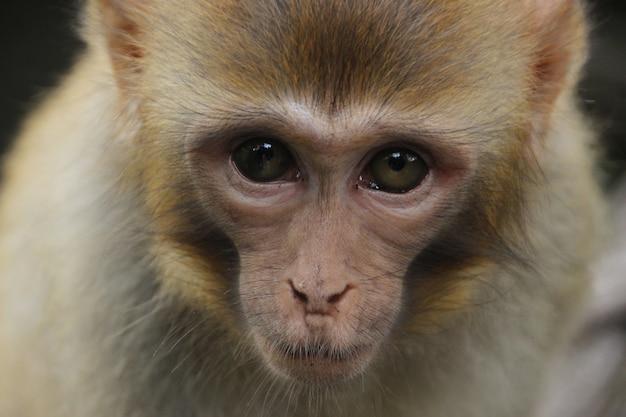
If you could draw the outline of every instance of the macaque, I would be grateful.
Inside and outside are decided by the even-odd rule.
[[[593,175],[592,131],[577,106],[575,89],[587,52],[587,26],[583,4],[573,0],[92,0],[85,2],[81,28],[88,46],[64,80],[31,115],[5,161],[0,206],[0,416],[5,417],[182,417],[287,416],[310,417],[532,417],[546,380],[546,370],[570,338],[588,287],[589,268],[601,239],[603,203]]]

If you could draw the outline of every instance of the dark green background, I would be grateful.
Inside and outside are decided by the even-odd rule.
[[[0,85],[0,151],[6,148],[19,125],[21,118],[45,91],[56,82],[75,54],[82,46],[75,36],[77,2],[70,0],[4,0],[0,10]],[[591,3],[591,12],[594,22],[593,55],[587,70],[588,76],[581,88],[581,96],[584,103],[602,130],[603,169],[609,182],[626,172],[626,0],[596,0]]]

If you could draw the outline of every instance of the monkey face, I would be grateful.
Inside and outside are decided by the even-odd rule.
[[[503,243],[493,236],[515,212],[524,160],[521,139],[527,136],[516,116],[527,106],[525,81],[530,59],[526,45],[497,49],[511,59],[481,59],[489,44],[500,45],[516,33],[511,27],[522,22],[492,23],[484,12],[458,22],[454,17],[467,12],[461,2],[404,2],[400,12],[364,2],[357,22],[347,2],[298,2],[273,26],[257,30],[257,20],[266,17],[265,2],[239,1],[220,8],[213,2],[196,2],[188,9],[163,2],[153,13],[168,19],[171,30],[159,32],[159,24],[143,33],[146,53],[136,93],[152,97],[141,105],[143,152],[154,152],[146,169],[147,199],[155,220],[161,277],[167,285],[240,332],[250,334],[254,349],[268,366],[281,375],[303,381],[347,380],[365,370],[392,335],[438,323],[448,310],[459,310],[469,302],[475,268],[486,269]],[[431,23],[427,18],[436,7],[447,7],[451,21]],[[489,36],[476,43],[467,33],[485,33],[481,25],[491,25]],[[191,47],[177,31],[195,39]],[[422,19],[428,30],[414,30]],[[238,27],[232,27],[230,16],[237,16]],[[398,36],[379,36],[399,31]]]
[[[354,115],[331,118],[295,105],[282,111],[283,118],[270,122],[263,118],[247,125],[221,130],[216,137],[204,138],[191,146],[186,155],[189,172],[193,172],[194,199],[202,216],[211,218],[213,223],[207,230],[219,229],[230,241],[238,259],[237,272],[223,282],[236,296],[232,304],[243,319],[240,325],[251,334],[253,342],[264,361],[280,375],[315,382],[348,379],[363,371],[400,322],[400,315],[414,286],[407,277],[413,260],[431,241],[455,210],[448,200],[467,177],[466,172],[471,155],[437,149],[437,161],[423,138],[387,130],[385,126],[369,127],[369,117]]]

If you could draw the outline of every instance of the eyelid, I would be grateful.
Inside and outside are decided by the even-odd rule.
[[[230,159],[229,164],[231,168],[232,174],[237,176],[240,183],[245,184],[249,187],[263,187],[278,186],[284,184],[289,184],[296,183],[301,181],[302,177],[299,170],[295,177],[295,180],[286,180],[280,178],[272,181],[260,182],[255,181],[249,178],[241,172],[232,159]]]
[[[397,140],[388,142],[378,145],[368,151],[365,155],[361,163],[363,168],[370,163],[376,155],[387,149],[392,149],[407,150],[412,152],[419,156],[424,161],[428,167],[430,169],[434,167],[436,163],[432,154],[424,145],[406,140]]]
[[[381,152],[387,149],[405,149],[414,153],[418,156],[425,162],[429,172],[437,167],[436,161],[430,152],[423,146],[406,141],[391,141],[393,142],[388,142],[378,145],[366,152],[359,162],[356,166],[356,179],[358,179],[377,155]]]

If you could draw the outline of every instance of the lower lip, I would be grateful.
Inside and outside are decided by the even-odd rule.
[[[270,367],[278,373],[284,376],[309,383],[328,383],[344,381],[348,380],[362,373],[373,356],[373,349],[368,346],[360,346],[351,350],[349,354],[341,354],[336,356],[328,355],[292,355],[265,343],[264,350],[269,360]]]

